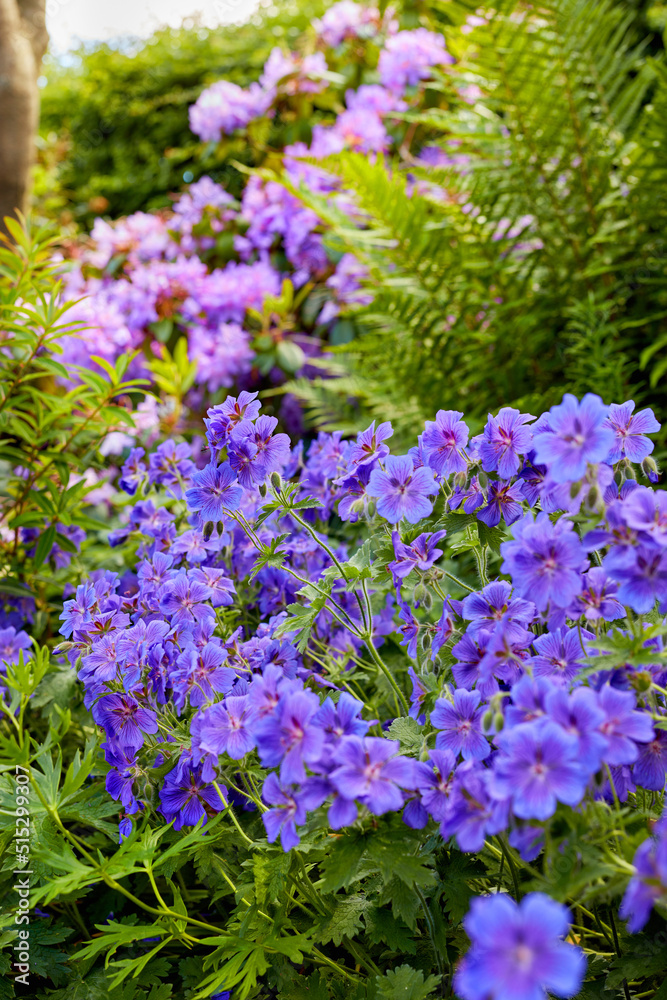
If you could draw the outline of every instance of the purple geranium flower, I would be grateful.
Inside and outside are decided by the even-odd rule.
[[[416,618],[415,618],[409,605],[403,601],[399,601],[399,616],[403,623],[399,628],[403,637],[400,641],[400,645],[405,646],[409,657],[413,659],[417,658],[417,645],[419,638],[419,624]]]
[[[493,581],[481,591],[469,594],[462,603],[462,617],[471,622],[466,631],[474,637],[483,629],[490,629],[500,620],[515,621],[526,627],[533,619],[536,612],[535,605],[531,602],[512,596],[512,587],[505,581]]]
[[[208,816],[223,809],[226,805],[226,801],[214,786],[203,781],[201,766],[192,767],[191,762],[183,757],[175,769],[166,775],[160,794],[160,809],[168,823],[174,820],[174,830],[180,830],[184,826],[194,826],[201,820],[206,824]]]
[[[31,651],[33,645],[31,639],[25,631],[18,631],[12,626],[0,630],[0,662],[7,664],[14,664],[18,663],[21,652],[23,652],[26,660],[29,659],[28,653]]]
[[[524,424],[535,419],[533,415],[520,413],[520,411],[509,407],[503,407],[495,419],[490,413],[479,444],[483,467],[486,472],[496,471],[502,479],[509,479],[519,471],[520,462],[519,456],[528,452],[532,437],[532,430]]]
[[[233,759],[238,760],[245,756],[256,744],[251,728],[255,718],[249,707],[247,696],[228,696],[223,704],[219,703],[209,707],[203,714],[199,730],[199,750],[219,755],[225,753]]]
[[[600,731],[607,741],[604,757],[606,763],[615,765],[624,764],[633,764],[639,755],[638,743],[649,743],[653,738],[653,725],[650,716],[636,710],[636,699],[633,691],[622,691],[606,683],[599,693],[599,704],[606,718],[600,725]]]
[[[348,457],[350,472],[356,467],[366,465],[385,458],[389,453],[389,447],[382,443],[393,435],[393,429],[390,422],[382,422],[376,429],[374,420],[365,431],[359,433],[356,442],[351,447]]]
[[[604,560],[604,568],[620,584],[618,594],[619,601],[641,614],[650,611],[657,600],[663,602],[667,596],[667,548],[640,545],[636,547],[612,548]]]
[[[186,491],[185,496],[189,509],[198,512],[203,521],[217,521],[223,518],[226,509],[234,510],[239,507],[243,494],[243,490],[239,485],[234,472],[228,462],[218,466],[210,464],[200,471],[194,473],[192,477],[193,487]]]
[[[502,570],[510,574],[515,588],[519,596],[532,600],[539,611],[544,611],[550,603],[558,607],[567,608],[578,594],[580,586],[580,572],[585,561],[583,549],[570,521],[562,519],[553,524],[546,513],[541,512],[534,521],[530,513],[516,523],[513,528],[514,540],[501,543],[501,553],[504,559]]]
[[[531,661],[536,675],[546,677],[566,684],[573,679],[584,665],[583,661],[587,655],[582,645],[582,638],[587,639],[594,638],[593,634],[575,629],[562,628],[536,637],[533,644],[537,652]]]
[[[633,414],[635,402],[631,400],[621,404],[611,404],[609,408],[609,414],[606,422],[614,432],[615,440],[606,461],[614,463],[625,457],[632,462],[640,462],[652,452],[655,444],[643,435],[659,432],[660,426],[651,409],[645,409]]]
[[[251,438],[257,450],[258,456],[261,461],[264,479],[273,471],[277,471],[287,464],[290,458],[290,440],[287,434],[283,433],[274,434],[278,422],[277,418],[265,415],[261,415],[256,421],[252,433]]]
[[[632,768],[633,779],[637,785],[653,791],[662,792],[664,788],[667,774],[667,733],[663,730],[657,730],[653,739],[649,742],[638,745],[639,756]]]
[[[412,690],[409,697],[410,705],[409,716],[418,721],[422,726],[425,722],[426,718],[422,711],[423,701],[428,693],[428,689],[425,685],[422,677],[417,675],[412,665],[408,665],[408,674],[412,684]]]
[[[378,513],[391,523],[396,523],[404,518],[411,523],[416,523],[430,514],[434,506],[428,497],[439,491],[431,470],[424,468],[414,468],[412,459],[408,456],[389,456],[385,459],[385,470],[376,469],[372,471],[367,491],[369,496],[377,498]]]
[[[607,422],[608,409],[597,395],[587,393],[580,403],[572,394],[565,394],[562,403],[551,408],[548,417],[548,429],[535,434],[533,444],[537,463],[547,465],[549,472],[549,478],[556,483],[575,482],[583,477],[588,463],[604,462],[615,443],[614,432]]]
[[[600,726],[605,720],[605,712],[600,708],[598,694],[588,687],[580,686],[569,695],[564,687],[554,688],[547,694],[545,702],[546,715],[566,732],[578,740],[578,757],[582,765],[588,773],[593,774],[599,770],[607,745],[607,741],[600,731]]]
[[[578,758],[578,741],[554,723],[539,719],[501,732],[495,739],[502,753],[495,759],[491,779],[491,791],[498,799],[510,799],[513,813],[519,818],[545,820],[552,816],[559,801],[571,806],[577,805],[583,797],[588,777]]]
[[[340,518],[354,523],[359,520],[360,515],[365,511],[368,503],[367,489],[373,469],[371,465],[359,465],[354,473],[337,481],[340,488],[338,512]]]
[[[654,739],[653,725],[650,716],[636,709],[636,697],[632,691],[623,691],[606,684],[599,693],[599,704],[606,717],[599,727],[600,732],[608,740],[604,755],[605,763],[615,766],[634,763],[639,755],[638,743],[648,743]]]
[[[503,518],[508,526],[515,522],[522,514],[521,500],[523,499],[523,484],[519,481],[514,483],[494,481],[490,481],[487,504],[477,511],[477,517],[491,528],[497,526]]]
[[[646,541],[651,541],[660,546],[667,547],[667,491],[638,486],[634,488],[623,501],[621,509],[622,516],[629,527],[641,533],[639,537]]]
[[[120,820],[118,825],[119,831],[119,844],[122,844],[124,840],[131,836],[133,825],[131,817],[125,817]]]
[[[451,510],[456,510],[462,503],[464,512],[468,514],[472,513],[485,503],[485,494],[476,476],[473,476],[466,488],[457,485],[448,501],[448,505]]]
[[[489,756],[491,749],[487,740],[481,732],[481,719],[484,711],[479,707],[481,699],[479,692],[460,689],[454,692],[453,704],[443,699],[438,699],[431,715],[431,723],[438,732],[436,739],[436,749],[441,750],[449,750],[456,754],[460,753],[464,759],[475,759],[482,760]]]
[[[438,410],[435,421],[427,421],[422,439],[422,443],[428,457],[428,465],[441,475],[448,476],[453,473],[464,472],[467,467],[466,459],[461,453],[468,442],[469,430],[466,424],[461,420],[462,412]]]
[[[304,690],[286,694],[274,712],[264,717],[257,725],[254,733],[261,761],[265,767],[275,767],[280,764],[280,778],[285,784],[303,782],[306,777],[305,765],[316,764],[322,753],[325,736],[322,728],[314,723],[313,717],[320,707],[319,700],[313,692]]]
[[[305,823],[308,809],[317,807],[323,800],[321,793],[313,795],[307,784],[303,790],[298,791],[282,786],[276,774],[272,773],[267,776],[262,789],[262,799],[273,807],[261,816],[266,830],[269,843],[273,843],[280,836],[281,844],[285,853],[299,844],[300,838],[296,831],[296,825]]]
[[[581,577],[582,588],[571,610],[574,617],[583,613],[588,621],[594,621],[599,620],[612,621],[625,617],[625,609],[615,597],[618,591],[618,585],[612,581],[602,567],[593,567]]]
[[[456,766],[456,758],[451,751],[438,749],[430,751],[428,762],[417,762],[416,767],[416,784],[419,792],[422,808],[437,822],[442,822],[446,817],[449,796],[452,788],[453,776]]]
[[[654,831],[655,836],[644,841],[636,852],[633,860],[635,874],[630,881],[619,910],[619,915],[628,921],[627,927],[630,933],[638,933],[647,922],[655,902],[661,898],[667,890],[667,814],[663,814]]]
[[[173,623],[193,622],[207,618],[215,619],[215,613],[208,601],[210,594],[207,586],[188,577],[187,572],[180,572],[168,583],[167,587],[160,600],[160,607],[163,612],[171,617]]]
[[[63,611],[60,616],[63,623],[60,629],[60,633],[67,638],[71,637],[73,631],[80,631],[84,629],[86,624],[92,622],[92,608],[98,603],[94,588],[89,584],[80,584],[76,590],[75,598],[64,602]]]
[[[450,616],[450,606],[449,601],[443,601],[443,609],[439,620],[432,633],[431,650],[431,660],[435,661],[436,657],[442,648],[453,634],[454,628],[453,622]]]
[[[455,974],[454,989],[461,1000],[539,1000],[549,994],[568,999],[578,993],[586,970],[586,959],[579,948],[563,941],[569,930],[570,915],[566,907],[541,893],[535,892],[526,895],[519,905],[505,893],[474,898],[463,923],[472,945]]]
[[[413,788],[415,780],[414,761],[397,755],[400,746],[399,741],[373,737],[346,736],[342,740],[333,757],[336,766],[329,776],[332,784],[342,797],[349,799],[358,799],[375,815],[381,815],[387,812],[399,810],[403,804],[403,794],[400,788]]]
[[[456,769],[440,831],[445,840],[455,835],[459,849],[465,852],[481,851],[487,836],[498,834],[506,829],[509,821],[509,800],[501,801],[495,800],[489,793],[489,780],[492,774],[479,761],[472,760],[461,763]]]
[[[400,538],[400,533],[396,531],[392,532],[392,541],[396,559],[387,565],[395,577],[401,580],[406,578],[412,570],[416,568],[422,572],[426,572],[442,554],[442,550],[435,547],[440,540],[446,536],[446,531],[442,530],[434,533],[422,533],[410,543],[403,543]]]
[[[371,724],[358,717],[364,707],[363,703],[344,691],[335,705],[330,697],[327,697],[313,718],[313,723],[321,726],[329,738],[337,740],[343,736],[351,735],[364,736]]]
[[[118,482],[119,488],[130,495],[134,497],[138,488],[145,479],[147,474],[147,469],[145,464],[141,460],[145,455],[145,449],[138,447],[131,450],[126,460],[121,469],[121,475]]]
[[[121,747],[132,749],[140,748],[144,741],[144,734],[154,734],[158,731],[157,717],[154,711],[142,707],[136,699],[128,694],[107,694],[94,705],[93,716],[98,725],[102,726],[110,737],[116,740]]]

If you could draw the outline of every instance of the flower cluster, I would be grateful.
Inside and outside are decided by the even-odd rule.
[[[113,363],[120,354],[136,352],[131,374],[147,374],[147,362],[162,357],[164,343],[173,349],[179,337],[187,338],[188,358],[197,364],[192,399],[199,411],[203,391],[212,394],[236,384],[250,389],[259,383],[252,323],[265,304],[279,296],[286,279],[296,288],[317,284],[313,307],[304,305],[304,319],[287,317],[261,341],[270,361],[258,369],[276,383],[282,376],[280,343],[286,339],[298,347],[289,372],[299,371],[298,359],[315,353],[343,306],[369,300],[358,287],[366,272],[347,255],[340,261],[324,247],[322,221],[281,183],[250,176],[238,202],[211,177],[205,176],[189,186],[168,212],[138,213],[112,224],[98,218],[93,228],[91,244],[78,252],[74,268],[65,275],[65,294],[73,304],[69,316],[89,332],[64,339],[66,364],[92,366],[91,354]],[[190,109],[190,129],[207,144],[247,128],[256,119],[269,120],[295,103],[341,85],[343,77],[329,71],[342,57],[336,50],[348,38],[361,44],[359,86],[330,95],[334,104],[345,105],[337,117],[328,111],[312,129],[311,143],[293,142],[281,151],[286,185],[306,186],[316,194],[326,194],[349,216],[356,211],[335,177],[304,159],[319,159],[344,149],[398,157],[404,128],[392,115],[420,106],[424,86],[435,67],[450,63],[442,37],[426,30],[399,31],[389,15],[382,19],[377,10],[344,0],[330,8],[316,27],[323,50],[301,56],[274,48],[258,81],[245,89],[224,79],[205,89]],[[366,42],[381,47],[380,84],[366,68]]]
[[[277,421],[261,414],[256,393],[242,393],[211,409],[206,420],[208,464],[185,443],[165,442],[147,457],[133,450],[121,475],[127,493],[141,496],[111,544],[139,539],[137,571],[122,578],[98,572],[65,605],[62,630],[97,723],[104,731],[108,789],[130,815],[155,806],[176,828],[203,821],[230,803],[261,810],[267,836],[289,850],[299,844],[302,829],[323,809],[333,830],[396,811],[414,831],[434,825],[463,852],[479,852],[492,836],[504,836],[528,863],[545,849],[545,833],[558,808],[583,809],[597,802],[629,801],[639,790],[662,793],[667,765],[663,627],[635,616],[667,608],[667,579],[660,571],[665,546],[662,491],[638,484],[636,463],[655,477],[649,434],[659,428],[651,411],[570,397],[538,418],[505,407],[472,438],[460,412],[440,411],[407,455],[391,455],[392,426],[374,423],[354,440],[322,431],[306,450],[277,431]],[[665,893],[663,821],[638,853],[623,912],[636,930]],[[406,749],[388,711],[352,679],[357,663],[373,669],[420,738]],[[523,916],[507,922],[507,933],[521,950],[527,997],[537,955],[563,920],[555,914],[540,937],[522,936]],[[446,570],[445,549],[462,530],[477,561],[480,587],[464,584]],[[471,984],[491,958],[480,944],[460,973],[461,996],[481,996]],[[404,648],[408,670],[397,678],[382,658],[386,641]],[[566,963],[544,986],[563,996],[579,972]],[[347,523],[364,546],[350,549],[330,534],[333,518]],[[244,767],[251,759],[264,771],[261,800]],[[234,628],[230,613],[242,594],[249,621]],[[174,764],[157,790],[149,771],[158,764]],[[448,576],[465,593],[452,597],[440,585]],[[486,578],[492,558],[501,577]],[[413,679],[409,699],[400,681]]]

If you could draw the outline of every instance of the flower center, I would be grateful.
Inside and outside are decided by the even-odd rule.
[[[529,946],[525,944],[519,944],[514,952],[515,961],[519,969],[526,972],[531,966],[533,961],[533,953]]]

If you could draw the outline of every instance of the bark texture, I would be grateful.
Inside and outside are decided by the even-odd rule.
[[[34,155],[34,141],[39,117],[39,92],[37,84],[41,63],[48,41],[45,19],[46,0],[0,0],[0,229],[3,217],[16,214],[16,210],[26,211],[28,204],[30,171]]]

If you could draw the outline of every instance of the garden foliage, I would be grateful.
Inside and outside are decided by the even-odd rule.
[[[171,205],[170,194],[207,173],[238,198],[244,181],[233,163],[255,164],[259,150],[238,137],[222,148],[209,147],[202,157],[202,148],[188,128],[188,110],[205,86],[222,77],[244,87],[257,79],[273,46],[294,48],[311,21],[324,10],[325,4],[312,0],[306,5],[286,0],[244,22],[212,31],[199,27],[157,32],[146,45],[133,44],[123,51],[107,46],[80,51],[75,64],[60,65],[53,57],[45,66],[47,81],[42,97],[40,166],[38,172],[38,203],[41,210],[67,225],[73,220],[90,228],[96,216],[109,213],[112,218]],[[301,115],[277,124],[270,143],[278,147],[304,137],[310,122]],[[245,17],[242,0],[235,9],[239,18]]]
[[[471,32],[445,26],[446,41],[458,60],[446,76],[467,81],[478,95],[472,105],[437,107],[407,116],[412,128],[401,171],[386,171],[380,162],[346,152],[326,162],[363,211],[366,225],[358,231],[320,196],[305,199],[330,225],[338,245],[369,266],[376,295],[355,317],[362,336],[346,354],[358,377],[340,384],[344,400],[352,388],[367,396],[379,419],[385,419],[399,397],[407,419],[418,425],[438,405],[465,405],[472,418],[509,401],[529,409],[558,399],[565,389],[581,394],[599,378],[617,398],[629,392],[648,401],[661,399],[666,362],[664,352],[666,302],[664,168],[666,78],[663,62],[646,56],[646,45],[626,7],[590,0],[555,0],[533,11],[511,0],[477,12]],[[334,406],[335,386],[303,383],[299,393],[320,420],[344,409]],[[464,8],[435,2],[432,9],[451,19],[463,18]],[[426,142],[435,145],[427,167],[419,161],[419,147]],[[429,366],[428,386],[421,374]]]
[[[190,126],[205,145],[190,140],[188,179],[206,171],[206,178],[185,191],[172,212],[133,215],[111,234],[100,219],[93,228],[94,246],[72,251],[83,267],[70,278],[71,294],[93,293],[86,320],[97,324],[108,355],[133,345],[187,333],[203,374],[215,366],[217,379],[200,376],[211,391],[240,377],[245,388],[260,387],[251,360],[259,352],[258,371],[295,376],[289,387],[319,426],[362,426],[366,415],[388,419],[400,399],[398,433],[413,434],[435,408],[463,400],[475,427],[489,409],[508,402],[534,409],[567,390],[580,394],[601,377],[613,397],[657,402],[664,378],[665,302],[663,132],[666,79],[662,59],[651,56],[634,13],[608,0],[555,0],[535,14],[510,1],[473,14],[463,3],[432,4],[421,25],[410,10],[393,20],[359,4],[359,25],[319,29],[317,20],[297,40],[291,61],[275,47],[250,84],[232,73],[200,92],[189,113]],[[232,309],[216,286],[239,263],[255,267],[246,293],[245,271],[238,272],[242,295]],[[266,308],[263,323],[255,315],[288,278],[299,291],[294,307]],[[308,357],[328,349],[326,370],[299,367],[305,337]],[[282,347],[283,359],[274,356],[277,340],[294,342],[300,350]],[[184,240],[183,230],[208,237],[213,219],[212,240]],[[205,265],[212,293],[199,292]],[[426,364],[432,370],[427,386],[422,377]],[[357,289],[366,274],[367,295]],[[167,187],[181,180],[168,173]]]

